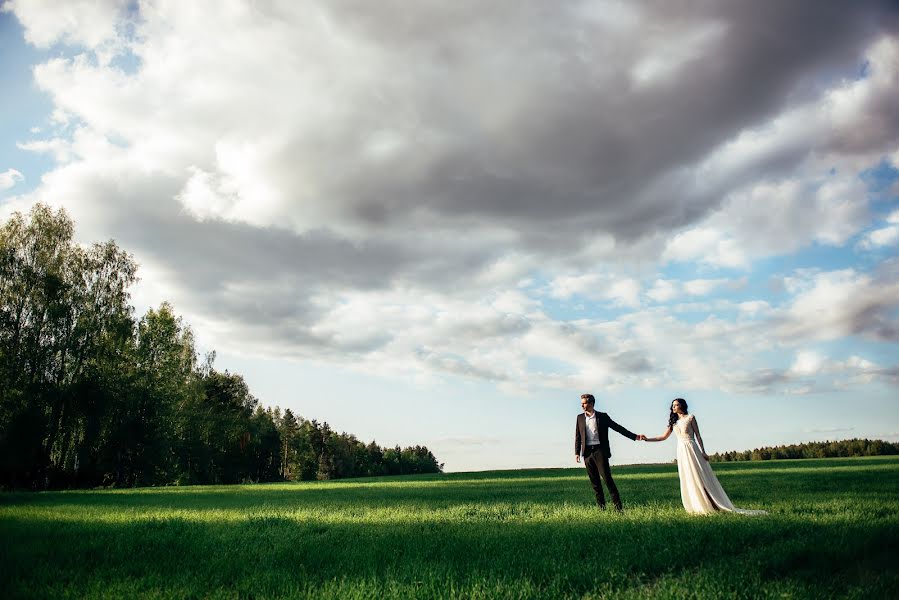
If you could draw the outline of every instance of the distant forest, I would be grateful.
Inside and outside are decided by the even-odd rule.
[[[899,444],[879,440],[857,439],[849,440],[816,442],[770,447],[765,447],[752,450],[718,453],[708,456],[711,462],[753,461],[785,459],[821,458],[890,455],[899,455]]]
[[[239,374],[214,369],[214,352],[200,360],[195,349],[193,332],[167,303],[137,319],[129,302],[128,288],[136,281],[137,263],[112,241],[83,247],[73,242],[74,224],[67,214],[37,203],[26,217],[17,212],[0,227],[0,487],[58,488],[63,487],[207,484],[320,479],[437,472],[443,467],[425,446],[385,448],[330,429],[328,424],[302,418],[291,411],[262,407]]]

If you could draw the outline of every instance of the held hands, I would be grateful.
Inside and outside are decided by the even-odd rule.
[[[635,441],[645,441],[647,440],[646,436],[642,434],[638,434]]]
[[[576,454],[576,462],[579,463],[580,463],[580,455]]]

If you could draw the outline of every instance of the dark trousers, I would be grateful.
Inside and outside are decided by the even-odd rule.
[[[613,504],[618,511],[622,510],[622,505],[617,487],[613,479],[610,469],[608,458],[604,455],[599,446],[587,446],[586,448],[584,460],[590,481],[594,490],[597,504],[599,507],[604,509],[606,504],[602,486],[602,481],[604,481],[611,497]]]

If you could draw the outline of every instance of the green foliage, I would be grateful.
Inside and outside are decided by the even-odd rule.
[[[439,472],[443,467],[426,447],[418,446],[403,448],[398,447],[386,449],[380,447],[374,441],[367,445],[351,434],[334,432],[328,424],[296,417],[288,408],[276,423],[280,429],[283,448],[281,477],[286,480],[322,480],[385,475],[397,475]]]
[[[711,462],[755,461],[781,459],[798,459],[895,455],[899,454],[899,444],[879,440],[857,439],[836,441],[812,442],[799,444],[760,448],[752,450],[717,453],[709,457]]]
[[[0,229],[0,487],[63,487],[233,483],[301,479],[331,479],[354,476],[440,471],[435,457],[423,447],[402,449],[407,459],[395,465],[382,462],[383,450],[364,445],[350,434],[333,432],[328,425],[305,420],[289,412],[260,408],[241,375],[214,370],[214,352],[198,365],[193,333],[167,302],[135,321],[127,288],[136,281],[137,264],[112,241],[85,248],[73,242],[74,224],[64,211],[36,204],[27,218],[16,212]]]
[[[0,229],[0,458],[0,482],[49,482],[62,472],[77,472],[81,465],[99,460],[96,450],[103,434],[109,427],[108,419],[124,383],[118,371],[109,368],[109,362],[127,354],[131,325],[127,288],[136,280],[136,263],[111,241],[85,248],[73,243],[74,224],[62,210],[55,212],[38,203],[26,219],[16,212]]]
[[[736,505],[770,511],[760,518],[726,514],[690,516],[681,508],[676,467],[669,465],[612,467],[625,504],[625,513],[598,512],[583,468],[424,475],[327,482],[0,494],[0,587],[7,597],[152,598],[746,598],[899,598],[899,497],[899,457],[876,457],[714,465],[720,479]]]

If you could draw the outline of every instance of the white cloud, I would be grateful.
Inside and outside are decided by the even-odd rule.
[[[569,275],[556,277],[549,285],[549,292],[552,297],[562,299],[568,299],[576,295],[582,295],[593,298],[602,298],[605,280],[601,275],[593,273],[573,276]]]
[[[776,4],[742,15],[728,4],[670,13],[664,5],[574,6],[552,11],[478,3],[302,6],[235,2],[73,2],[53,12],[44,3],[9,3],[34,45],[75,44],[74,56],[54,58],[35,68],[35,81],[54,101],[53,132],[21,144],[22,149],[52,153],[60,163],[22,204],[39,198],[70,210],[85,241],[113,237],[143,263],[140,303],[171,299],[209,344],[246,352],[334,361],[373,373],[418,378],[457,376],[491,380],[504,386],[669,385],[693,389],[769,390],[796,383],[786,367],[772,368],[762,356],[774,346],[803,347],[810,340],[854,336],[893,341],[895,284],[853,271],[795,273],[784,284],[790,297],[782,307],[756,297],[658,306],[685,297],[693,300],[739,283],[716,275],[715,268],[753,269],[755,259],[794,251],[815,243],[839,247],[871,224],[865,189],[856,174],[895,150],[897,138],[883,99],[895,97],[895,44],[851,26],[859,19],[851,10],[811,32]],[[867,45],[871,76],[792,94],[791,82],[819,81],[820,68],[844,70]],[[625,309],[618,320],[562,318],[540,302],[548,296],[595,308],[596,303]],[[753,50],[751,17],[772,33],[769,46]],[[561,363],[551,374],[535,373],[527,365],[542,356]],[[680,279],[659,273],[660,261],[691,271]],[[127,72],[107,59],[115,52],[136,62]],[[811,374],[807,355],[793,366]]]
[[[217,218],[227,214],[233,203],[214,180],[214,176],[196,167],[191,167],[192,174],[176,198],[190,213],[200,220],[204,220],[208,218]]]
[[[869,222],[866,192],[863,183],[853,176],[828,177],[824,181],[790,179],[774,183],[758,183],[732,194],[719,211],[713,214],[702,225],[672,237],[662,257],[670,261],[698,261],[717,266],[744,268],[755,259],[792,252],[812,242],[840,246]]]
[[[699,223],[670,239],[662,256],[666,261],[697,261],[724,267],[743,267],[758,258],[792,252],[811,243],[841,246],[870,223],[866,185],[855,175],[861,170],[878,164],[886,153],[895,152],[899,120],[891,102],[899,93],[899,79],[896,75],[899,58],[899,41],[886,35],[871,45],[867,52],[868,78],[846,79],[814,100],[790,108],[767,121],[745,129],[708,154],[694,171],[701,176],[702,188],[726,198],[719,209]],[[789,155],[796,159],[789,169],[780,168]]]
[[[695,25],[684,31],[671,28],[661,31],[651,31],[648,40],[646,54],[637,60],[630,73],[631,80],[638,87],[652,87],[664,85],[680,74],[693,61],[699,59],[713,47],[719,43],[728,30],[728,24],[720,22],[707,22]]]
[[[769,311],[771,308],[770,304],[766,301],[760,300],[753,300],[751,301],[747,301],[741,302],[737,305],[740,312],[753,315]]]
[[[727,285],[730,281],[726,279],[696,279],[684,282],[684,289],[686,293],[692,296],[702,296],[707,295],[716,289],[722,286]]]
[[[852,427],[829,427],[825,428],[813,428],[804,430],[807,433],[847,433],[852,431],[856,428]]]
[[[789,370],[790,372],[799,376],[815,375],[819,370],[824,362],[824,358],[815,352],[807,351],[803,351],[796,354],[794,361]]]
[[[3,4],[3,10],[14,12],[25,28],[26,39],[31,43],[42,48],[47,48],[59,41],[76,44],[82,44],[90,48],[95,48],[116,37],[117,26],[123,10],[128,4],[127,0],[67,0],[63,3],[52,0],[9,0]]]
[[[683,262],[696,261],[723,267],[745,268],[749,263],[745,254],[736,241],[730,234],[712,227],[697,227],[676,235],[668,243],[662,255],[663,259],[667,261]]]
[[[0,191],[8,190],[15,186],[17,182],[23,181],[24,177],[20,172],[11,168],[0,174]]]
[[[640,305],[639,297],[641,289],[640,283],[633,279],[625,279],[614,282],[609,289],[608,296],[616,301],[620,305],[631,307],[636,307]]]
[[[899,242],[899,225],[895,225],[874,230],[866,234],[858,244],[859,248],[866,250],[895,245]]]
[[[628,277],[618,278],[612,275],[606,275],[592,273],[581,275],[569,275],[556,277],[549,285],[549,292],[552,297],[563,299],[568,299],[574,296],[581,296],[595,300],[607,300],[619,306],[636,307],[640,305],[640,294],[642,287],[639,281]]]
[[[884,341],[899,339],[899,324],[892,314],[899,306],[899,282],[891,278],[880,280],[848,269],[839,271],[816,273],[809,278],[809,285],[802,288],[780,317],[784,320],[778,328],[779,335],[784,339],[804,339],[829,340],[849,336],[855,336]]]
[[[653,300],[660,303],[664,303],[677,298],[680,294],[680,288],[676,281],[669,280],[657,279],[650,290],[646,292],[646,295]]]
[[[18,143],[17,147],[23,150],[39,153],[45,153],[52,154],[58,163],[67,162],[71,156],[71,144],[68,140],[60,138],[53,138],[48,140],[35,140],[27,142]]]
[[[655,302],[664,303],[684,295],[693,296],[705,296],[724,286],[731,287],[742,284],[741,280],[736,282],[727,279],[720,278],[716,279],[696,279],[684,281],[657,279],[653,282],[652,288],[644,294]]]

